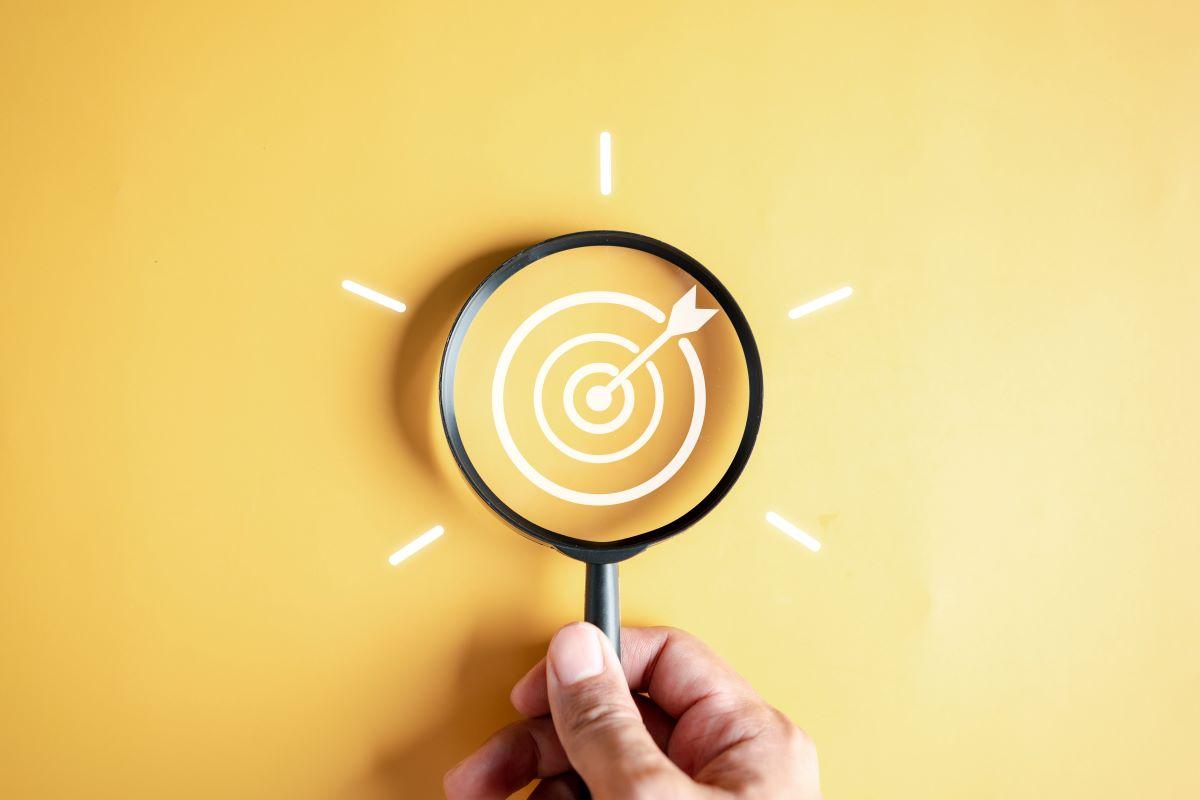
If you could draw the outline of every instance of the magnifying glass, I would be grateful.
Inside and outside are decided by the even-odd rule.
[[[702,264],[673,246],[642,235],[616,231],[586,231],[553,238],[519,252],[488,276],[467,300],[449,334],[440,370],[440,410],[448,443],[465,478],[485,503],[519,532],[586,564],[585,619],[604,631],[620,653],[618,563],[698,522],[727,494],[747,464],[760,426],[763,398],[762,366],[750,327],[730,293]]]

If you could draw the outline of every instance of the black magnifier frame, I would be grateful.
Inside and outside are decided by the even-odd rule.
[[[625,231],[597,230],[572,233],[552,238],[517,253],[488,275],[469,297],[452,325],[442,358],[439,381],[439,403],[445,435],[458,466],[476,494],[505,521],[526,536],[586,564],[585,619],[605,632],[620,653],[619,597],[616,564],[694,525],[721,501],[740,476],[752,452],[761,423],[764,393],[762,367],[757,345],[744,314],[724,285],[700,262],[675,247],[650,237]],[[460,433],[454,400],[457,361],[470,326],[489,297],[506,281],[526,267],[550,255],[570,249],[594,246],[618,246],[642,251],[668,261],[692,277],[710,293],[735,328],[747,365],[749,399],[745,429],[730,465],[715,486],[695,506],[674,521],[650,531],[613,542],[593,542],[557,533],[532,522],[502,501],[485,482],[469,457]]]

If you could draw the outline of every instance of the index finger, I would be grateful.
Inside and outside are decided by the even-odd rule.
[[[757,695],[745,680],[704,643],[689,633],[669,627],[621,628],[622,664],[631,692],[646,692],[652,701],[676,720],[699,701],[719,695],[758,700]],[[535,717],[550,713],[546,684],[546,663],[544,658],[513,686],[511,701],[516,710],[526,716]]]
[[[554,776],[568,771],[571,766],[549,718],[522,720],[504,728],[492,736],[477,750],[448,772],[444,778],[444,790],[448,800],[500,800],[506,798],[538,777]]]

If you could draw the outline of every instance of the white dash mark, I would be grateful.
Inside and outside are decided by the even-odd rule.
[[[399,564],[443,535],[445,528],[441,525],[437,525],[419,536],[392,554],[387,561],[394,566]]]
[[[811,535],[797,527],[776,513],[768,511],[766,515],[766,521],[781,531],[802,544],[813,552],[818,552],[822,546],[821,542]]]
[[[853,287],[845,286],[834,291],[791,309],[788,313],[789,319],[796,319],[814,312],[853,295]]]
[[[600,160],[600,193],[606,197],[612,193],[612,140],[610,132],[605,131],[600,134],[599,144],[600,148],[599,156]]]
[[[397,312],[404,312],[407,306],[402,302],[350,280],[343,280],[341,284],[342,288],[352,293]]]

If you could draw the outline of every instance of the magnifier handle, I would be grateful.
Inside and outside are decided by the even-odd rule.
[[[611,641],[619,658],[620,654],[620,607],[619,598],[618,567],[616,563],[595,564],[586,563],[585,620],[601,629]]]

